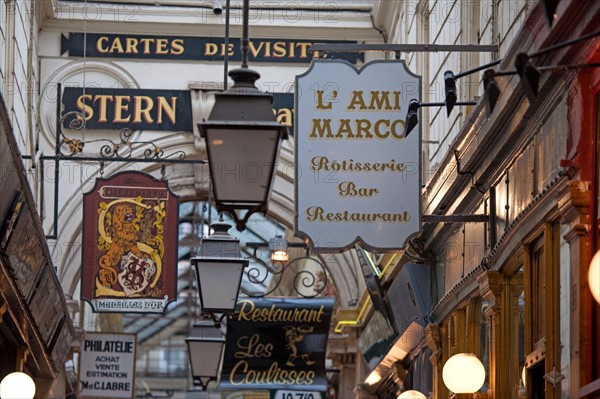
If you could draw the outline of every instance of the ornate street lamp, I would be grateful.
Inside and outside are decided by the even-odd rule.
[[[242,62],[241,68],[232,70],[228,73],[234,83],[231,88],[215,95],[215,103],[208,119],[198,124],[201,136],[205,138],[214,197],[217,209],[229,213],[236,222],[236,228],[241,231],[245,229],[246,222],[254,212],[266,212],[276,168],[276,163],[281,141],[288,137],[286,126],[277,122],[272,109],[273,97],[258,90],[254,83],[261,77],[258,73],[248,68],[248,22],[249,0],[244,0],[243,9]],[[235,211],[246,210],[242,218]]]
[[[214,231],[212,235],[202,240],[199,255],[194,257],[190,260],[196,271],[201,306],[203,315],[211,317],[218,328],[223,318],[235,311],[244,268],[249,264],[249,260],[241,257],[239,241],[228,234],[231,225],[222,221],[211,224]]]
[[[205,392],[210,381],[216,381],[218,376],[225,343],[225,339],[220,329],[209,322],[204,321],[196,324],[192,327],[191,335],[185,340],[188,347],[189,357],[194,385],[200,385]]]

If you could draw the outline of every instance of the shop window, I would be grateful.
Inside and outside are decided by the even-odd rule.
[[[600,175],[600,162],[598,161],[600,158],[600,91],[594,97],[594,143],[595,149],[594,156],[594,160],[596,164],[595,175],[593,178],[595,186],[599,185]],[[596,216],[596,229],[592,237],[594,253],[598,247],[598,237],[600,229],[600,206],[597,205],[600,203],[600,189],[597,187],[593,187],[595,195],[595,201],[593,205]]]
[[[511,297],[512,301],[511,308],[512,310],[511,315],[512,317],[511,324],[514,328],[511,335],[510,347],[512,351],[510,361],[510,367],[511,376],[510,381],[512,385],[512,397],[522,399],[526,397],[526,385],[525,376],[526,372],[525,361],[525,295],[522,284],[523,268],[521,267],[518,272],[511,277]]]
[[[528,368],[527,379],[528,380],[527,385],[531,385],[530,389],[531,391],[531,399],[544,399],[545,397],[544,374],[545,376],[545,361],[543,360],[539,362]],[[531,380],[531,383],[528,381]]]
[[[531,309],[532,323],[531,327],[532,331],[532,343],[535,348],[540,346],[545,335],[546,311],[545,307],[546,299],[545,270],[543,238],[538,238],[531,246],[531,282],[532,298]]]
[[[559,224],[554,223],[545,223],[542,227],[538,238],[525,245],[523,252],[524,256],[525,322],[524,358],[526,371],[524,372],[526,393],[526,398],[560,398],[560,384],[554,385],[549,382],[548,378],[557,378],[556,373],[560,373],[561,367],[560,308],[560,234]]]
[[[489,319],[487,315],[488,313],[489,304],[487,300],[482,300],[481,302],[479,328],[479,349],[480,359],[485,369],[486,375],[484,384],[480,391],[485,392],[490,388],[490,358],[489,354],[490,348]]]

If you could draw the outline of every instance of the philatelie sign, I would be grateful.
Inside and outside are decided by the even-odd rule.
[[[362,242],[366,248],[376,250],[393,250],[402,248],[407,238],[420,230],[420,201],[421,181],[420,172],[421,140],[419,132],[404,138],[405,120],[410,99],[420,99],[420,78],[408,71],[403,61],[378,61],[370,63],[358,71],[349,63],[338,60],[314,60],[307,72],[296,78],[295,134],[296,146],[296,235],[311,240],[315,248],[333,251],[345,250],[356,242]]]
[[[136,334],[100,333],[86,332],[81,348],[79,364],[79,398],[134,398],[134,392]]]
[[[178,198],[168,188],[166,183],[142,172],[123,172],[106,179],[97,179],[94,189],[84,195],[83,240],[84,241],[81,298],[89,302],[94,312],[118,312],[163,313],[168,303],[176,299],[178,206]]]
[[[305,299],[247,298],[238,302],[236,317],[227,321],[227,333],[222,372],[219,388],[226,389],[281,389],[311,391],[325,391],[327,387],[325,364],[326,347],[330,321],[334,298]]]

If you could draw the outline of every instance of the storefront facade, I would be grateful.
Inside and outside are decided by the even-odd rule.
[[[483,364],[487,375],[478,393],[455,397],[520,398],[598,398],[598,304],[591,298],[587,278],[588,265],[597,248],[596,225],[597,197],[598,68],[576,68],[541,73],[537,100],[529,99],[518,75],[495,76],[501,93],[491,114],[486,108],[486,96],[475,107],[456,108],[447,120],[444,108],[433,108],[422,114],[426,123],[423,140],[435,141],[424,153],[430,163],[431,176],[424,176],[423,209],[426,215],[488,215],[488,222],[424,224],[422,237],[393,260],[394,266],[382,280],[387,297],[405,267],[417,261],[431,273],[431,312],[421,312],[426,321],[422,340],[399,358],[392,355],[402,340],[398,339],[374,370],[380,376],[361,386],[363,394],[393,399],[402,391],[416,389],[433,398],[453,397],[441,373],[448,358],[458,353],[474,353]],[[484,43],[499,44],[499,52],[487,59],[482,55],[414,55],[412,60],[430,84],[429,101],[439,101],[444,98],[443,71],[450,68],[456,73],[502,58],[495,71],[513,71],[518,53],[532,54],[555,45],[598,31],[598,4],[560,1],[551,28],[546,17],[545,2],[534,3],[488,4],[469,9],[470,2],[457,2],[443,13],[439,5],[430,10],[427,3],[396,5],[400,18],[397,22],[388,19],[385,29],[396,40],[418,40],[419,29],[406,29],[409,22],[432,30],[422,33],[430,38],[444,32],[457,35],[458,44],[475,34]],[[598,38],[592,38],[531,59],[536,66],[576,65],[598,63]],[[459,101],[482,93],[478,73],[457,80]],[[460,31],[449,22],[440,22],[441,15],[456,16],[455,26],[469,16],[469,28]],[[364,376],[373,376],[372,367],[367,367]],[[388,256],[379,263],[382,270],[389,260]],[[392,7],[382,1],[378,7]],[[568,21],[580,21],[575,27]],[[421,361],[424,355],[431,364]]]

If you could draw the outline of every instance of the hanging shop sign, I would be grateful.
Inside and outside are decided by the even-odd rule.
[[[11,273],[24,298],[29,299],[34,292],[39,272],[47,266],[48,259],[45,255],[43,239],[38,232],[35,222],[35,210],[30,208],[23,191],[14,192],[8,218],[0,235],[0,250],[4,250],[7,257]],[[10,194],[5,193],[6,198],[10,200]],[[52,320],[53,323],[59,320]]]
[[[66,128],[76,118],[85,118],[85,129],[118,129],[128,128],[132,130],[148,130],[181,131],[192,132],[191,97],[189,91],[181,90],[158,90],[114,88],[92,88],[66,87],[62,95],[63,115],[69,112],[78,112],[65,120],[64,124]]]
[[[145,59],[191,60],[214,61],[223,61],[227,50],[231,61],[241,61],[241,52],[240,39],[231,38],[226,50],[225,38],[208,37],[166,36],[111,34],[71,32],[66,35],[61,34],[61,54],[68,53],[72,57],[85,57]],[[309,49],[314,42],[303,40],[277,39],[253,39],[248,43],[249,49],[248,55],[250,62],[297,63],[309,63],[314,55]],[[364,55],[356,53],[336,53],[336,57],[354,63],[358,61],[364,61]],[[328,41],[331,44],[356,44],[356,41]]]
[[[280,389],[306,391],[325,391],[327,387],[325,364],[326,347],[334,298],[315,299],[247,298],[238,301],[236,318],[227,321],[227,332],[224,359],[219,387],[223,389]]]
[[[325,392],[321,391],[303,391],[289,390],[271,390],[269,394],[269,399],[326,399]]]
[[[272,93],[273,97],[273,108],[276,118],[277,122],[281,123],[287,127],[290,134],[293,134],[294,105],[294,93]]]
[[[79,398],[134,398],[134,391],[136,334],[102,333],[85,332],[85,338],[81,346],[79,365]]]
[[[296,78],[295,135],[296,144],[295,215],[296,236],[311,240],[315,248],[326,251],[343,251],[357,242],[369,250],[396,250],[402,248],[406,239],[420,230],[421,152],[421,134],[404,135],[405,120],[410,99],[420,99],[420,78],[409,71],[403,61],[375,61],[358,70],[347,62],[336,60],[314,60],[307,72]]]
[[[97,179],[94,189],[84,195],[82,284],[81,297],[90,303],[94,312],[120,312],[163,313],[168,303],[176,299],[178,208],[178,198],[169,189],[165,182],[141,172],[123,172],[106,179]]]

